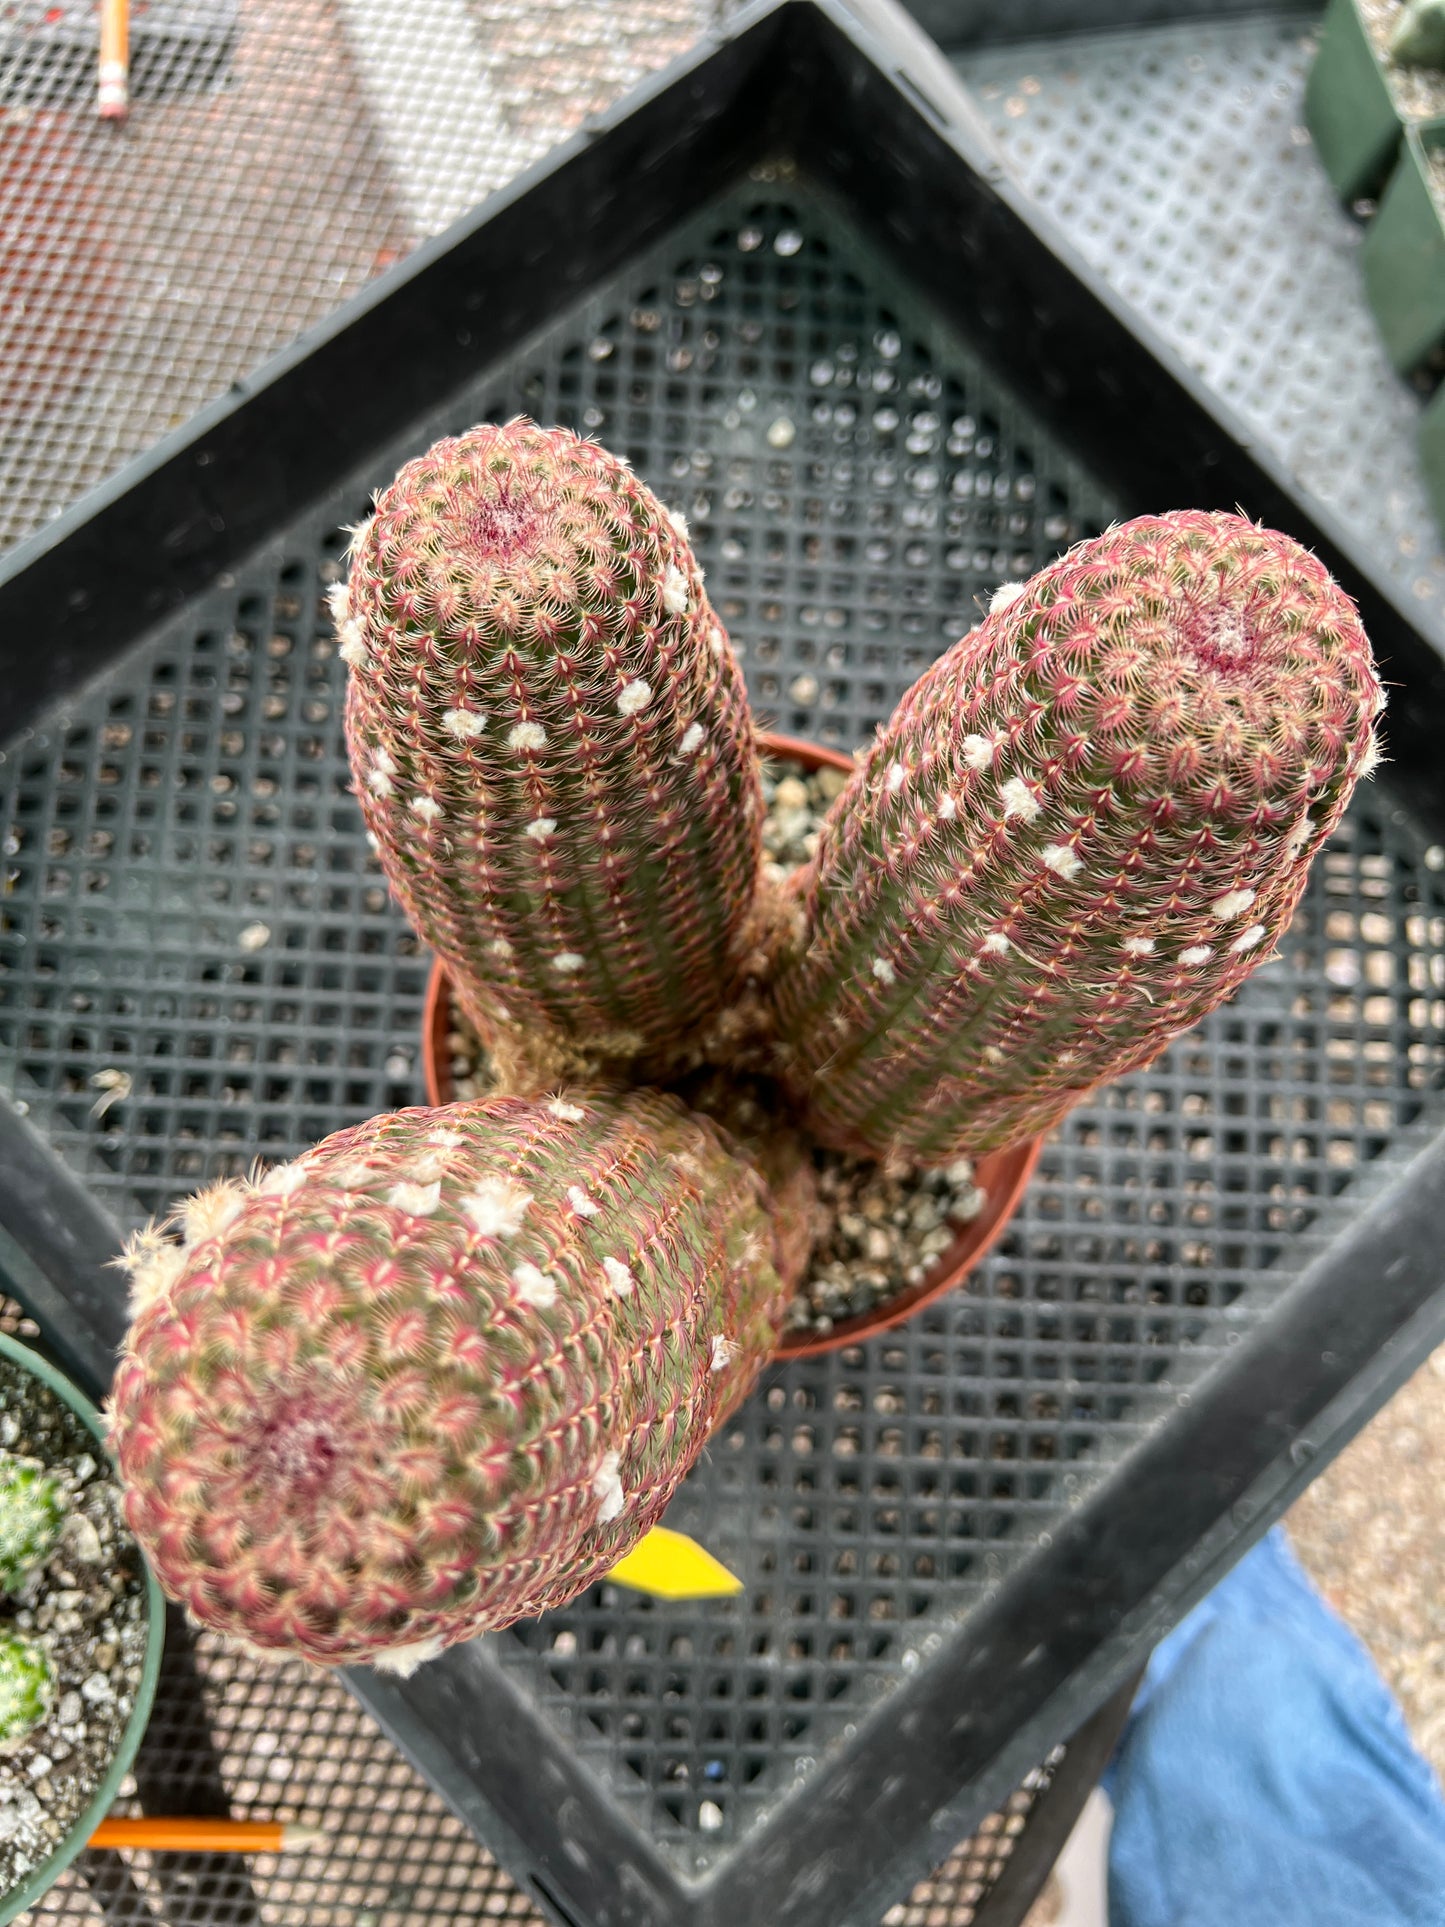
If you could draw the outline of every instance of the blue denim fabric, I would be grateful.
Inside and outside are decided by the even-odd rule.
[[[1403,1716],[1358,1640],[1321,1600],[1276,1527],[1156,1650],[1104,1784],[1116,1805],[1109,1866],[1110,1927],[1445,1927],[1445,1800],[1432,1772],[1410,1743]]]

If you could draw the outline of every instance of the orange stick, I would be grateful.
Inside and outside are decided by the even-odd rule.
[[[275,1853],[302,1850],[325,1840],[322,1830],[291,1824],[239,1821],[222,1818],[113,1818],[102,1821],[87,1843],[94,1848],[144,1848],[156,1851]]]
[[[128,112],[129,96],[129,0],[101,0],[101,31],[97,112],[103,118],[124,118]]]

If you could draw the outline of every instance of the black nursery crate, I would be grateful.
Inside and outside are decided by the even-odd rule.
[[[322,599],[371,490],[436,434],[521,410],[597,434],[687,515],[761,718],[792,733],[857,745],[994,588],[1119,515],[1176,505],[1242,508],[1314,545],[1360,601],[1394,690],[1388,764],[1322,857],[1282,956],[1148,1072],[1107,1088],[1056,1133],[1007,1240],[951,1299],[866,1347],[773,1370],[688,1481],[670,1514],[743,1576],[736,1600],[668,1606],[601,1584],[563,1612],[449,1653],[404,1684],[357,1672],[351,1688],[555,1918],[579,1927],[866,1927],[1104,1699],[1445,1331],[1445,792],[1442,663],[1378,586],[1372,556],[1284,482],[1162,348],[1139,336],[1009,183],[946,65],[882,0],[793,0],[753,9],[12,557],[0,586],[4,897],[0,909],[0,1260],[73,1370],[101,1382],[124,1319],[111,1257],[121,1229],[201,1183],[420,1094],[418,1035],[427,961],[387,899],[349,790],[338,714],[343,678]]]
[[[954,51],[986,45],[1008,44],[1065,36],[1145,29],[1153,26],[1197,20],[1204,23],[1265,13],[1319,14],[1320,0],[1224,0],[1009,0],[1006,6],[995,0],[902,0],[907,10],[941,47]]]

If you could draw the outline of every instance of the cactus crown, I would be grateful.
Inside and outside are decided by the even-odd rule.
[[[48,1556],[60,1536],[66,1510],[61,1482],[37,1463],[0,1452],[0,1591],[13,1593]]]
[[[721,1002],[739,965],[760,857],[761,801],[742,676],[706,596],[683,526],[617,458],[569,433],[519,421],[443,441],[401,470],[356,538],[349,584],[336,598],[342,651],[352,669],[346,719],[358,795],[390,883],[418,930],[445,960],[463,1008],[494,1047],[551,1034],[557,1043],[548,1068],[575,1072],[565,1041],[600,1059],[672,1044]]]
[[[42,1723],[54,1702],[56,1678],[52,1662],[44,1647],[37,1641],[17,1633],[2,1633],[0,1637],[0,1753],[12,1750]]]

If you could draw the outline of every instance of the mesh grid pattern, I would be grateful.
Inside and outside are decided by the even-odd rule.
[[[7,799],[0,837],[8,881],[0,937],[0,1036],[6,1082],[123,1222],[159,1210],[204,1179],[245,1169],[257,1151],[281,1159],[347,1119],[417,1099],[419,1013],[428,962],[389,902],[351,798],[340,728],[341,675],[322,598],[371,486],[394,466],[389,458],[278,552],[220,590],[201,627],[169,632],[0,764]],[[850,746],[866,738],[929,659],[976,618],[979,603],[1002,578],[1031,573],[1059,548],[1108,517],[1104,498],[985,372],[868,286],[877,272],[859,246],[814,207],[806,239],[797,203],[763,180],[752,196],[707,218],[634,275],[624,296],[592,301],[530,359],[484,383],[426,433],[525,410],[599,434],[691,517],[717,609],[736,638],[763,721]]]
[[[483,1927],[498,1921],[545,1927],[537,1908],[408,1765],[339,1683],[299,1665],[262,1666],[224,1651],[210,1634],[196,1639],[200,1696],[171,1655],[165,1664],[143,1754],[164,1763],[167,1807],[189,1813],[204,1803],[204,1775],[188,1774],[208,1733],[221,1760],[228,1810],[234,1817],[287,1821],[323,1829],[328,1839],[314,1850],[233,1858],[128,1852],[120,1869],[114,1855],[85,1853],[21,1922],[112,1923],[112,1927],[161,1921],[172,1927]],[[930,1878],[884,1915],[883,1927],[968,1927],[1022,1837],[1030,1812],[1064,1757],[1058,1749]],[[132,1777],[113,1812],[138,1812]]]
[[[802,183],[766,168],[341,488],[267,551],[6,753],[0,1047],[7,1088],[116,1214],[127,1221],[259,1153],[280,1159],[341,1122],[419,1097],[416,1046],[426,961],[386,900],[349,791],[337,717],[341,678],[321,597],[370,488],[435,434],[520,408],[597,432],[688,515],[761,715],[795,732],[856,744],[1001,578],[1024,573],[1111,514],[1111,505],[1049,434]],[[957,1295],[869,1346],[773,1370],[684,1486],[669,1521],[703,1538],[746,1582],[737,1600],[668,1607],[602,1584],[567,1610],[499,1637],[494,1650],[642,1830],[682,1872],[704,1872],[903,1679],[922,1670],[960,1619],[1289,1283],[1285,1244],[1406,1126],[1438,1111],[1445,1024],[1445,851],[1423,845],[1384,784],[1363,794],[1320,864],[1281,957],[1147,1073],[1105,1089],[1055,1136],[1007,1239]]]
[[[167,1692],[164,1676],[145,1747],[179,1761],[195,1748],[194,1718],[206,1721],[221,1757],[233,1816],[293,1821],[326,1829],[326,1845],[306,1852],[255,1855],[218,1872],[213,1858],[126,1853],[129,1881],[115,1879],[111,1855],[84,1854],[21,1923],[150,1923],[158,1917],[172,1927],[478,1927],[501,1921],[544,1927],[543,1916],[412,1770],[340,1685],[291,1668],[260,1670],[201,1640],[202,1700]],[[1024,1833],[1030,1812],[1062,1760],[1060,1748],[937,1871],[885,1914],[881,1927],[969,1927]],[[177,1778],[174,1797],[184,1807],[187,1785]],[[127,1793],[113,1811],[138,1810]],[[176,1708],[191,1709],[176,1726]]]
[[[1420,397],[1393,372],[1365,300],[1357,252],[1364,228],[1337,206],[1303,124],[1303,86],[1314,43],[1295,15],[1233,20],[1203,20],[1118,34],[1067,37],[958,56],[956,64],[986,113],[1012,170],[1028,192],[1057,217],[1088,260],[1240,416],[1249,431],[1371,548],[1413,619],[1428,633],[1445,637],[1445,554],[1415,454]]]
[[[21,538],[323,317],[378,272],[482,199],[646,74],[687,48],[715,13],[710,0],[411,0],[401,9],[390,0],[132,0],[133,106],[124,125],[95,117],[96,0],[0,0],[0,550]]]
[[[340,672],[322,602],[352,521],[407,448],[394,450],[185,618],[3,754],[5,902],[0,917],[0,1051],[6,1088],[120,1219],[130,1223],[212,1176],[292,1152],[344,1120],[419,1098],[416,1046],[426,961],[388,901],[349,792],[339,725]],[[1108,504],[1040,425],[888,283],[864,246],[782,169],[769,169],[414,437],[521,407],[601,433],[691,517],[716,598],[741,648],[761,714],[840,743],[860,741],[1002,576],[1027,572],[1108,514]],[[1023,1420],[1059,1418],[985,1393],[996,1321],[983,1305],[861,1357],[780,1375],[717,1447],[677,1515],[749,1578],[743,1610],[667,1609],[603,1587],[577,1612],[503,1638],[504,1652],[648,1828],[687,1860],[733,1840],[772,1795],[938,1640],[919,1620],[991,1567],[958,1537],[1001,1532],[1047,1504],[1050,1473],[1020,1481],[1003,1461],[1036,1451]],[[173,1779],[172,1811],[188,1806],[185,1766],[203,1727],[214,1729],[233,1809],[314,1820],[333,1835],[324,1854],[255,1863],[254,1885],[135,1859],[134,1884],[113,1891],[103,1867],[69,1876],[36,1914],[124,1920],[302,1922],[349,1927],[533,1917],[520,1896],[334,1683],[252,1667],[200,1641],[205,1704],[163,1683],[146,1750]],[[1020,1834],[1047,1767],[888,1920],[966,1927]],[[1066,1453],[1089,1454],[1089,1414],[1079,1405]],[[968,1382],[975,1415],[961,1431],[955,1421]]]

